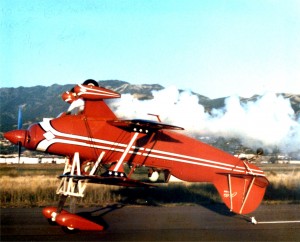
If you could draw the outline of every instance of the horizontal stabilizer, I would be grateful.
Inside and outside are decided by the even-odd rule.
[[[266,188],[269,183],[267,179],[263,176],[245,175],[225,173],[218,173],[215,178],[213,182],[219,193],[223,201],[226,205],[232,211],[239,214],[246,214],[250,213],[256,209],[260,204],[262,200],[265,193]]]
[[[151,131],[155,131],[163,129],[174,130],[184,130],[184,128],[167,124],[164,124],[159,122],[148,120],[136,119],[132,119],[134,120],[111,120],[107,122],[112,125],[128,131],[142,132]]]

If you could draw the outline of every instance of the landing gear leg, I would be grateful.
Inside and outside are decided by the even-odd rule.
[[[47,219],[48,223],[51,225],[56,225],[56,219],[57,215],[59,215],[63,210],[64,205],[68,196],[62,195],[60,195],[58,205],[57,207],[47,207],[43,209],[43,214]]]
[[[62,195],[60,195],[58,206],[56,212],[57,214],[61,213],[61,212],[63,208],[65,203],[68,196]]]
[[[70,213],[71,213],[75,214],[76,212],[76,207],[77,197],[71,196],[70,197],[70,207],[69,205]]]
[[[101,225],[97,224],[75,214],[76,202],[76,197],[84,197],[84,193],[88,180],[89,179],[84,179],[84,175],[81,174],[81,165],[78,152],[76,152],[71,163],[66,159],[65,167],[63,175],[60,176],[61,180],[56,192],[59,196],[59,201],[57,207],[48,207],[44,208],[42,212],[49,222],[49,223],[53,224],[57,223],[63,227],[64,231],[73,232],[80,230],[97,230],[101,231],[105,228]],[[102,152],[98,158],[92,169],[89,174],[89,176],[93,176],[98,167],[105,152]],[[63,208],[68,197],[71,199],[70,203],[70,207],[71,213],[63,209]]]

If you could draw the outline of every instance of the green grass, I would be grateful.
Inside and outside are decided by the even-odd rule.
[[[24,176],[31,176],[42,175],[57,176],[61,174],[64,168],[64,164],[25,164],[27,165],[21,164],[0,164],[0,177],[5,176],[15,177]]]
[[[143,188],[132,188],[104,185],[89,184],[85,193],[85,197],[77,199],[78,206],[102,206],[114,203],[146,205],[150,205],[154,206],[159,205],[203,204],[217,203],[221,202],[221,198],[212,184],[206,183],[158,183],[157,187]],[[56,194],[56,189],[59,183],[59,179],[55,178],[63,171],[63,165],[47,164],[40,164],[36,165],[0,165],[0,183],[1,207],[31,207],[40,206],[57,205],[58,197]],[[272,170],[265,172],[270,182],[265,194],[264,203],[300,203],[300,171],[293,169],[288,171],[285,169],[282,171],[278,170],[274,171]],[[135,177],[145,178],[148,175],[140,171]]]

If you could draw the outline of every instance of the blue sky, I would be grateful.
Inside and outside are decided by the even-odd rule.
[[[0,87],[10,87],[75,83],[79,83],[88,78],[99,80],[117,79],[129,82],[133,84],[158,83],[166,87],[172,85],[184,89],[189,89],[212,98],[237,94],[244,96],[250,96],[257,93],[262,95],[265,91],[300,93],[300,0],[225,0],[183,0],[179,1],[173,0],[84,0],[1,0],[0,5],[1,22],[0,27]]]

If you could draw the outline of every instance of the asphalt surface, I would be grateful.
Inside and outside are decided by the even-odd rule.
[[[42,208],[7,208],[1,209],[1,241],[300,241],[300,204],[288,205],[262,205],[250,216],[254,216],[259,223],[255,225],[250,222],[248,217],[231,214],[223,204],[216,204],[204,206],[169,206],[165,207],[155,206],[124,206],[118,204],[102,208],[83,208],[77,209],[77,213],[82,216],[105,226],[105,231],[79,231],[74,234],[68,234],[63,231],[60,226],[49,225],[41,212]]]

